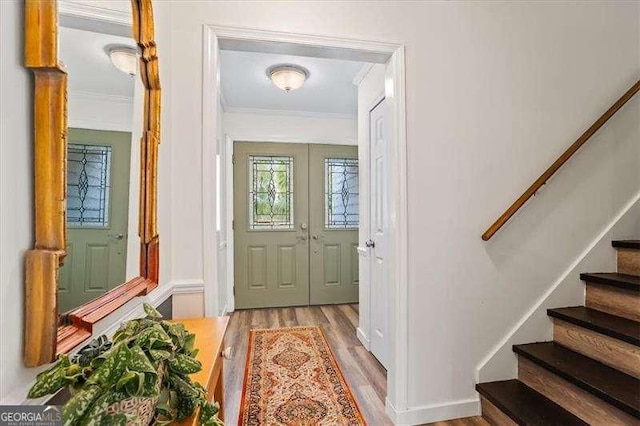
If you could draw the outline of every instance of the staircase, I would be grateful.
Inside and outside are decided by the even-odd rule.
[[[518,357],[518,379],[478,384],[476,388],[481,397],[482,415],[492,425],[640,425],[640,240],[626,240],[611,243],[617,251],[617,273],[581,273],[581,278],[586,284],[586,306],[570,307],[547,310],[554,323],[554,341],[512,346]]]

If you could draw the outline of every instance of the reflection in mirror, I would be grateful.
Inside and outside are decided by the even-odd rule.
[[[60,26],[59,31],[59,55],[68,72],[67,193],[67,254],[60,272],[58,292],[59,313],[64,314],[98,297],[139,274],[138,200],[139,170],[139,150],[136,136],[132,140],[132,129],[140,127],[140,121],[134,118],[134,94],[143,90],[136,75],[137,66],[136,47],[134,39],[83,29]]]

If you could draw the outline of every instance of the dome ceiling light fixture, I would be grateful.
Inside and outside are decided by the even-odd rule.
[[[137,55],[137,50],[129,46],[121,45],[113,45],[107,47],[107,52],[113,65],[119,70],[132,76],[136,74],[137,70],[137,64],[138,60]]]
[[[281,64],[279,65],[275,65],[267,69],[267,74],[268,76],[275,86],[287,92],[300,88],[303,85],[310,75],[308,70],[300,66],[291,64]]]

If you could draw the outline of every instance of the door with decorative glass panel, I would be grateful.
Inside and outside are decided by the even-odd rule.
[[[352,303],[357,301],[358,291],[356,247],[357,243],[358,209],[357,147],[298,144],[237,142],[234,145],[234,241],[235,307],[239,309],[319,304]]]
[[[58,297],[59,311],[65,312],[93,299],[125,281],[131,145],[131,133],[125,132],[68,128],[67,164],[67,254],[60,272]]]
[[[310,145],[309,149],[310,243],[310,305],[345,303],[354,303],[358,301],[358,228],[359,222],[358,155],[357,146]]]

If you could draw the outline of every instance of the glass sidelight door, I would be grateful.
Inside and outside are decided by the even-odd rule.
[[[358,266],[356,249],[358,236],[358,178],[357,147],[320,145],[235,142],[234,147],[234,177],[235,303],[237,309],[318,304],[355,303],[358,297]]]

